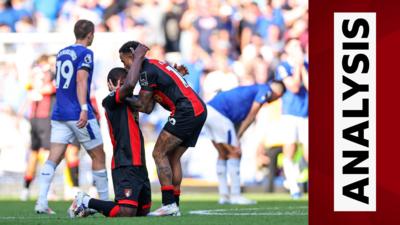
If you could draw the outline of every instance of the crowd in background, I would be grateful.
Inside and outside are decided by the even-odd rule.
[[[264,83],[275,77],[275,72],[279,63],[287,58],[285,47],[288,40],[299,39],[304,59],[308,59],[308,0],[142,0],[0,0],[0,32],[32,33],[39,32],[64,32],[71,33],[74,23],[79,19],[89,19],[95,23],[97,32],[122,32],[133,35],[136,40],[143,42],[151,48],[148,57],[167,61],[180,62],[188,67],[190,75],[185,78],[192,87],[206,101],[210,100],[217,92],[231,89],[239,85],[247,85],[257,83]],[[16,61],[0,60],[0,111],[19,117],[28,117],[25,105],[32,79],[28,78],[39,74],[54,73],[54,58],[50,56],[45,64],[39,60],[28,63],[32,66],[25,71],[17,68]],[[160,128],[164,121],[145,116],[143,126],[151,125],[156,130]],[[0,46],[0,54],[15,54],[18,48]],[[260,156],[261,165],[269,160]],[[96,78],[103,82],[105,74]],[[263,117],[257,123],[266,122]],[[264,130],[254,129],[260,133]],[[96,58],[96,49],[93,50]]]

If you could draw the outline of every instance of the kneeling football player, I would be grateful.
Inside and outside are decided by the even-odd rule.
[[[111,93],[103,100],[102,104],[105,110],[109,128],[110,137],[113,145],[112,174],[115,196],[115,201],[105,201],[92,198],[83,192],[79,192],[68,211],[70,217],[84,217],[90,215],[94,210],[101,213],[107,217],[123,217],[144,216],[149,213],[151,205],[151,192],[145,160],[145,154],[143,138],[138,121],[138,113],[129,103],[129,98],[133,98],[133,92],[135,84],[132,80],[134,74],[139,72],[145,55],[148,50],[146,46],[140,44],[133,53],[135,56],[128,73],[124,68],[113,68],[109,73],[107,78],[108,82],[108,86]]]

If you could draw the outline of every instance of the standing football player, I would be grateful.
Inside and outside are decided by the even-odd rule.
[[[94,24],[87,20],[78,20],[74,27],[74,32],[76,39],[76,43],[61,50],[57,55],[56,68],[56,102],[52,113],[51,130],[51,143],[49,156],[41,171],[39,179],[40,186],[38,199],[35,208],[36,212],[42,214],[54,214],[55,212],[48,207],[47,194],[57,166],[63,158],[67,145],[77,139],[84,146],[92,160],[93,177],[100,199],[104,200],[108,200],[108,184],[107,175],[105,167],[105,154],[103,150],[103,143],[99,126],[97,122],[89,99],[93,70],[93,52],[86,47],[91,46],[94,36]]]
[[[241,150],[239,140],[247,129],[255,119],[257,114],[261,108],[263,104],[271,102],[281,97],[286,89],[281,81],[273,81],[269,84],[259,84],[247,86],[242,86],[226,91],[218,93],[207,105],[208,115],[205,125],[205,130],[218,152],[217,169],[217,175],[219,183],[219,193],[220,195],[219,204],[239,204],[244,205],[257,203],[242,196],[240,190],[240,168]],[[227,178],[228,173],[231,183],[231,188],[229,193]],[[235,127],[239,127],[237,133]]]
[[[130,107],[130,99],[133,95],[135,84],[132,79],[139,71],[145,55],[148,50],[145,46],[139,45],[133,53],[135,56],[128,73],[124,68],[113,68],[107,76],[108,86],[111,93],[103,100],[102,104],[105,109],[111,141],[113,145],[112,170],[112,177],[115,195],[115,201],[104,201],[93,198],[82,192],[78,194],[68,211],[70,217],[84,217],[91,213],[89,209],[94,209],[99,212],[108,217],[124,217],[143,216],[147,215],[150,210],[151,204],[151,191],[145,159],[145,154],[143,137],[139,125],[138,117],[139,113]]]
[[[207,110],[205,105],[198,95],[195,93],[185,80],[180,72],[166,63],[153,59],[145,59],[142,65],[139,76],[134,77],[135,84],[140,79],[141,90],[138,98],[132,101],[140,112],[151,113],[154,107],[154,102],[156,101],[167,110],[171,112],[170,116],[159,136],[157,140],[153,151],[153,155],[156,165],[162,193],[162,207],[153,212],[149,213],[150,216],[179,216],[180,212],[179,208],[180,188],[182,180],[182,170],[180,160],[181,157],[188,147],[194,147],[196,143],[207,116]],[[131,41],[124,44],[120,49],[120,58],[126,68],[129,68],[132,63],[133,57],[131,53],[131,48],[135,49],[140,43]]]
[[[281,80],[284,84],[287,90],[285,94],[282,98],[282,119],[285,135],[283,150],[283,168],[285,175],[288,188],[293,199],[299,199],[301,195],[300,185],[299,187],[297,180],[300,175],[299,164],[294,162],[294,157],[299,145],[302,144],[303,148],[303,154],[304,158],[308,163],[308,64],[305,60],[304,53],[300,41],[296,39],[289,39],[285,47],[285,54],[288,56],[279,65],[275,74],[277,80]]]

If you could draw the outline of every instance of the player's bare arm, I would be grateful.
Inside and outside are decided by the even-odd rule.
[[[297,64],[297,65],[293,67],[293,75],[291,76],[287,76],[287,77],[283,79],[283,81],[287,89],[294,93],[298,93],[300,91],[302,79],[301,81],[301,65]]]
[[[148,114],[149,114],[153,111],[155,103],[153,97],[153,92],[149,91],[145,91],[141,90],[139,94],[139,97],[132,96],[126,98],[126,101],[130,107],[136,111],[142,112]]]
[[[86,98],[87,100],[87,94],[88,78],[89,74],[86,70],[82,69],[81,69],[77,71],[77,94],[78,100],[81,106],[81,110],[80,117],[76,125],[77,125],[78,128],[82,128],[86,126],[88,119],[88,108]]]
[[[141,68],[141,66],[145,57],[144,57],[149,49],[145,46],[141,44],[139,44],[135,50],[131,49],[133,57],[133,60],[127,75],[127,77],[124,83],[119,90],[120,101],[126,98],[127,96],[131,95],[135,87],[139,77],[139,72]]]
[[[249,113],[242,123],[241,124],[238,131],[238,138],[240,139],[249,126],[253,123],[255,119],[257,114],[261,108],[262,104],[258,103],[259,102],[254,102],[252,105],[252,106]]]

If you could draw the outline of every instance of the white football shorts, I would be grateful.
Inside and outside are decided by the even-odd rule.
[[[236,132],[235,127],[232,121],[223,115],[211,106],[207,105],[207,118],[204,127],[206,135],[212,140],[217,143],[223,143],[228,144],[232,146],[239,147],[239,143]]]
[[[88,151],[89,151],[102,144],[103,144],[100,128],[96,119],[87,120],[89,121],[86,126],[80,129],[76,125],[77,121],[61,121],[51,120],[51,143],[71,144],[77,141]]]

